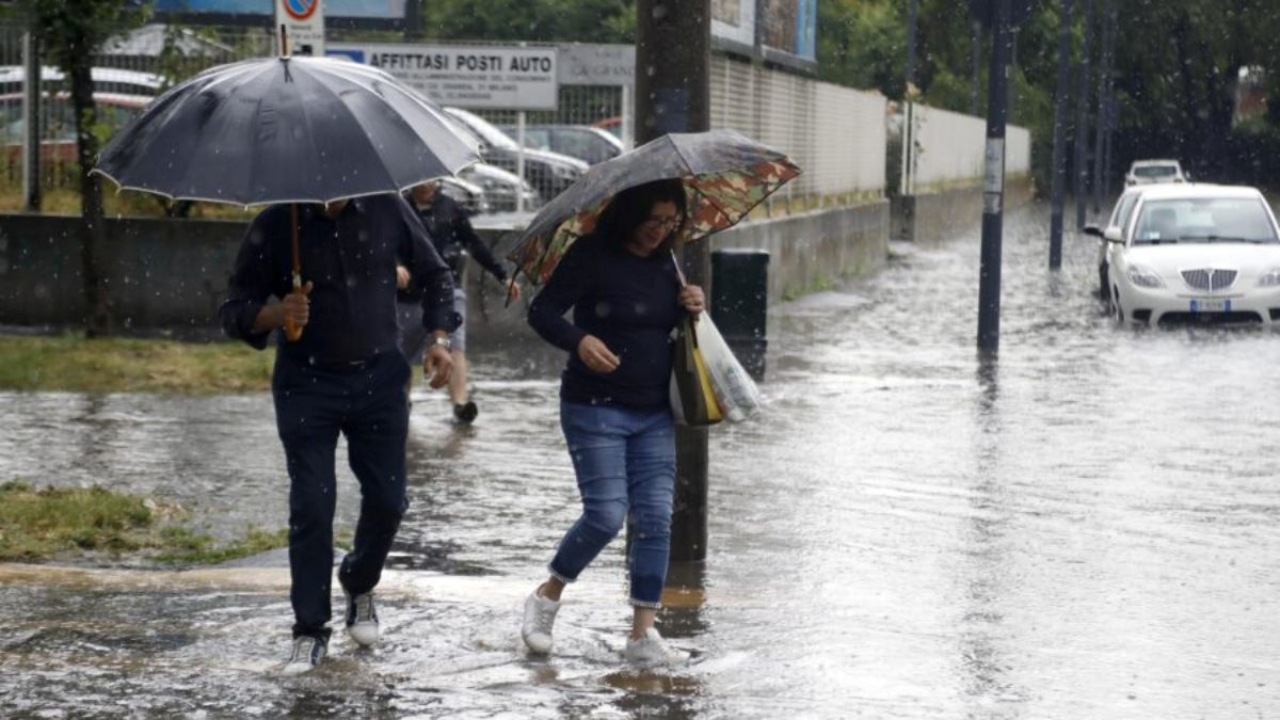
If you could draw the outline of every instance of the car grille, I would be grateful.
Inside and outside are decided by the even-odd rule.
[[[1181,271],[1181,275],[1188,286],[1195,289],[1205,291],[1216,291],[1228,288],[1233,284],[1237,276],[1237,270],[1215,269],[1194,269]]]

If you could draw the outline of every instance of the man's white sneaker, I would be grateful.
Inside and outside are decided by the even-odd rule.
[[[303,635],[293,639],[292,654],[282,671],[285,675],[296,675],[306,673],[317,667],[326,655],[327,643],[323,638]]]
[[[552,631],[555,618],[561,603],[540,596],[536,590],[525,600],[521,635],[526,645],[531,652],[538,654],[547,654],[552,648]]]
[[[377,643],[380,634],[378,621],[372,591],[354,596],[347,594],[346,628],[351,638],[360,645],[367,647]]]
[[[642,638],[633,640],[629,639],[624,653],[627,661],[632,664],[643,667],[664,666],[677,666],[686,663],[690,657],[689,653],[671,647],[662,637],[656,628],[651,627],[646,630],[645,634]]]

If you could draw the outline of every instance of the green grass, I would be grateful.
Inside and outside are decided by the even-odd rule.
[[[0,336],[0,390],[45,391],[175,393],[201,395],[269,390],[273,353],[255,351],[238,342],[201,343],[117,338],[86,338],[81,334],[66,334],[59,336]]]
[[[24,481],[11,481],[0,485],[0,561],[41,561],[130,556],[160,563],[213,564],[287,546],[287,529],[269,532],[251,528],[242,539],[220,546],[210,537],[196,533],[180,524],[189,515],[182,508],[139,496],[100,488],[35,488]]]

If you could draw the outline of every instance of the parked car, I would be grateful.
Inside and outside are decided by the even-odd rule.
[[[1212,322],[1277,324],[1280,320],[1280,227],[1268,202],[1255,187],[1187,184],[1151,186],[1136,194],[1131,211],[1123,223],[1100,230],[1093,225],[1085,231],[1104,238],[1108,246],[1107,282],[1110,290],[1112,313],[1119,323],[1157,324],[1183,322]]]
[[[525,126],[525,146],[541,150],[548,150],[577,158],[591,165],[616,157],[624,151],[624,147],[620,139],[607,131],[589,126],[564,124],[541,124]],[[516,138],[518,130],[516,126],[505,125],[498,127],[511,137]]]
[[[1169,159],[1151,159],[1134,161],[1125,177],[1125,183],[1126,187],[1149,184],[1170,183],[1180,183],[1187,182],[1189,178],[1183,171],[1178,161]]]
[[[545,201],[559,194],[583,175],[588,167],[586,163],[575,158],[552,152],[524,149],[524,177]],[[473,135],[479,145],[481,155],[487,163],[511,172],[516,172],[521,151],[517,142],[483,118],[462,109],[446,107],[444,112],[457,121],[459,126]]]
[[[1106,227],[1088,226],[1084,228],[1084,232],[1099,238],[1097,259],[1099,283],[1098,290],[1099,298],[1109,310],[1111,295],[1108,280],[1109,256],[1109,245],[1105,238],[1106,232],[1114,228],[1122,228],[1126,226],[1141,192],[1151,185],[1140,185],[1127,188],[1116,201]]]
[[[459,177],[483,189],[488,209],[483,212],[513,212],[517,210],[519,197],[523,196],[525,209],[530,210],[535,209],[541,205],[541,200],[538,194],[529,183],[513,173],[487,163],[477,163],[466,168],[459,173]]]
[[[138,115],[162,89],[164,81],[161,76],[151,73],[113,68],[95,67],[91,69],[98,124],[109,132],[121,128]],[[74,113],[68,89],[65,85],[63,71],[53,67],[43,67],[41,73],[44,89],[40,105],[41,147],[41,163],[47,165],[65,165],[77,162]],[[20,172],[22,147],[26,126],[23,103],[25,68],[21,66],[2,66],[0,70],[0,143],[3,147],[6,174],[11,177]]]
[[[489,201],[483,187],[462,178],[445,176],[440,178],[440,192],[457,202],[468,215],[476,215],[491,212]]]

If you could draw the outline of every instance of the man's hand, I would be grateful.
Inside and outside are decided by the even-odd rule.
[[[424,355],[423,366],[424,373],[429,379],[428,383],[431,388],[436,389],[442,388],[448,384],[453,368],[453,364],[450,351],[439,345],[431,344]]]
[[[305,327],[309,319],[309,294],[313,288],[313,283],[308,281],[300,289],[289,292],[280,302],[281,310],[281,324],[286,327],[293,326],[299,328]]]
[[[606,373],[616,370],[620,364],[620,359],[598,338],[592,335],[586,335],[579,343],[577,351],[580,360],[589,368],[597,372]]]

